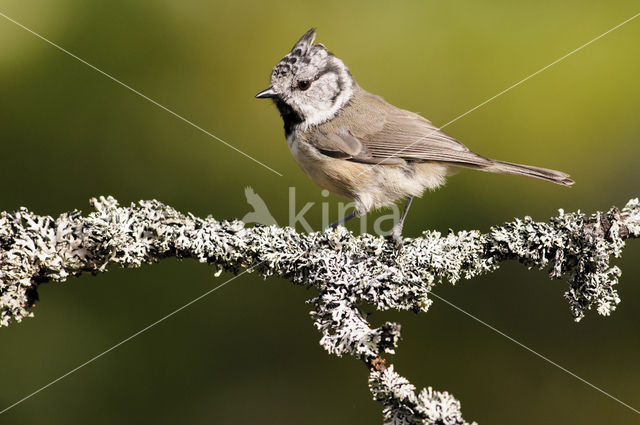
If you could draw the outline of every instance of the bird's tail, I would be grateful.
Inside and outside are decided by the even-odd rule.
[[[566,186],[574,185],[574,182],[568,174],[559,171],[537,167],[512,163],[495,160],[491,160],[491,164],[481,167],[482,170],[489,172],[503,174],[516,175],[535,178]]]

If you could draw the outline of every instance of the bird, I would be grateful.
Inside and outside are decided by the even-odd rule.
[[[257,99],[272,99],[284,122],[284,131],[290,152],[301,169],[317,185],[336,195],[353,201],[355,207],[351,212],[327,227],[334,228],[374,209],[390,206],[401,200],[407,199],[402,213],[389,234],[399,249],[403,245],[402,231],[405,219],[414,198],[421,197],[425,189],[433,190],[443,185],[446,179],[461,169],[471,169],[494,173],[532,177],[565,186],[575,183],[568,174],[549,169],[490,159],[475,153],[420,115],[397,107],[360,87],[345,64],[322,44],[314,44],[317,31],[313,28],[306,32],[274,67],[270,79],[270,86],[256,95]]]

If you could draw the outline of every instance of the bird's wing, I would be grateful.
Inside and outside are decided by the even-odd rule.
[[[384,123],[377,131],[363,132],[353,136],[362,142],[364,150],[374,158],[381,160],[389,158],[400,158],[406,161],[414,161],[418,162],[431,161],[454,163],[469,166],[481,166],[491,164],[490,160],[470,151],[468,148],[434,126],[431,122],[416,114],[394,108],[386,111]]]
[[[391,165],[401,165],[406,163],[402,158],[398,157],[379,158],[372,155],[361,140],[353,136],[347,128],[343,127],[336,127],[329,131],[316,131],[312,138],[312,145],[321,153],[330,157],[358,162],[375,164],[380,163]]]
[[[432,161],[452,163],[470,167],[479,167],[490,165],[492,161],[472,152],[465,146],[437,128],[429,121],[417,114],[394,107],[378,97],[368,94],[368,102],[357,102],[349,112],[324,128],[320,128],[315,132],[313,143],[323,154],[337,158],[366,163],[397,165],[407,162],[421,162]]]

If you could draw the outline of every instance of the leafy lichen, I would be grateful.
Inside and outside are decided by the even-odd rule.
[[[574,320],[579,320],[593,307],[601,315],[609,315],[620,301],[615,289],[621,270],[610,264],[610,258],[620,256],[626,239],[640,237],[640,204],[637,199],[629,201],[622,211],[615,208],[588,216],[579,212],[566,214],[562,211],[547,222],[536,222],[528,217],[494,227],[486,235],[473,230],[446,234],[426,230],[419,238],[408,240],[399,252],[384,238],[366,234],[355,236],[343,227],[324,233],[299,234],[294,229],[271,226],[246,227],[240,220],[219,221],[211,217],[204,219],[181,213],[157,201],[142,201],[122,208],[112,196],[90,200],[95,211],[86,216],[77,211],[62,214],[57,219],[37,215],[22,207],[18,211],[0,213],[0,327],[33,315],[29,309],[37,299],[37,285],[49,281],[59,281],[88,272],[104,272],[111,263],[124,267],[136,267],[168,257],[193,258],[215,266],[219,272],[246,269],[264,276],[277,275],[287,277],[297,284],[316,288],[319,294],[309,301],[313,306],[311,316],[322,335],[320,343],[330,353],[340,356],[347,354],[360,358],[369,364],[385,353],[392,353],[400,338],[400,325],[389,322],[373,329],[357,307],[365,302],[379,310],[397,309],[424,312],[430,307],[429,291],[437,283],[447,280],[453,283],[496,270],[504,260],[517,259],[527,266],[549,270],[551,278],[565,278],[568,283],[567,297]],[[370,372],[370,388],[375,398],[383,403],[386,421],[393,424],[463,424],[459,402],[448,394],[426,389],[416,395],[414,386],[382,362]]]

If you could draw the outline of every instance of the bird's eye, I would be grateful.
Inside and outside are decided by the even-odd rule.
[[[310,87],[311,83],[309,80],[302,80],[300,81],[299,81],[297,86],[301,91],[305,91],[306,90]]]

